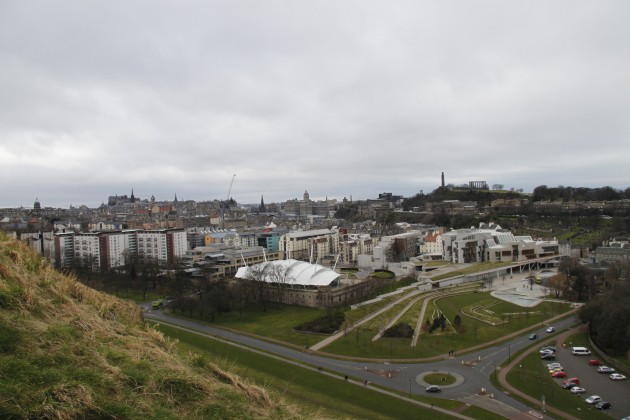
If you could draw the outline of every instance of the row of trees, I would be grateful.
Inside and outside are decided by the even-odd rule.
[[[612,201],[626,199],[630,199],[630,186],[623,191],[607,186],[596,188],[575,187],[565,186],[549,187],[545,185],[537,186],[533,191],[533,201]]]
[[[630,351],[630,305],[627,304],[630,300],[630,264],[617,264],[607,270],[605,275],[607,287],[603,293],[598,295],[583,306],[579,313],[581,321],[589,324],[590,335],[594,343],[612,356],[627,356]]]

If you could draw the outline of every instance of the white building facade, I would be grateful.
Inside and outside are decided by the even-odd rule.
[[[483,225],[477,228],[454,230],[443,234],[443,259],[455,263],[496,262],[514,262],[559,255],[559,243],[555,240],[549,241],[535,240],[530,236],[515,236],[511,232],[501,229],[499,225],[492,224],[490,225]]]

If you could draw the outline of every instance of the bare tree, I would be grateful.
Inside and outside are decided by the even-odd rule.
[[[268,263],[264,264],[259,264],[248,267],[247,279],[251,281],[255,288],[256,294],[262,306],[264,313],[267,309],[266,299],[265,301],[264,291],[267,285],[267,268],[271,265]]]
[[[272,284],[276,287],[277,295],[277,299],[279,303],[283,303],[284,294],[284,290],[287,286],[290,280],[289,273],[291,267],[284,267],[278,264],[268,263],[266,269],[267,281]]]

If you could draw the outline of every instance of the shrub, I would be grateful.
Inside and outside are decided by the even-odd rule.
[[[414,333],[414,329],[406,323],[399,323],[384,331],[383,336],[386,337],[407,338],[411,338]]]
[[[331,334],[338,330],[345,320],[345,316],[343,312],[335,312],[305,323],[298,325],[295,329],[299,331],[319,333],[326,334]]]

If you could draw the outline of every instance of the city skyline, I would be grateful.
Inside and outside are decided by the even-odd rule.
[[[0,173],[0,207],[29,207],[37,197],[44,207],[99,206],[110,195],[136,193],[139,197],[163,200],[225,200],[234,174],[231,196],[240,203],[278,202],[300,197],[306,189],[313,199],[367,199],[384,192],[408,196],[437,189],[443,171],[448,184],[461,185],[476,180],[531,192],[538,185],[625,189],[629,185],[630,114],[630,28],[626,21],[630,4],[618,1],[592,3],[554,2],[522,3],[491,1],[479,3],[354,1],[298,3],[284,1],[254,2],[185,2],[88,3],[63,0],[52,5],[9,1],[0,4]]]

